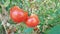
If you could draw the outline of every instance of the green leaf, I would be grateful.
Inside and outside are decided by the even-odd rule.
[[[3,5],[5,1],[6,0],[0,0]]]
[[[24,30],[25,33],[29,33],[33,31],[33,28],[28,28]]]
[[[59,16],[60,12],[60,8],[58,8],[56,12],[56,14],[58,14]]]
[[[44,34],[60,34],[60,24],[57,24],[57,25],[50,29],[51,30],[46,31],[46,33]]]
[[[5,8],[6,7],[10,4],[10,0],[6,0],[6,2],[4,4]]]

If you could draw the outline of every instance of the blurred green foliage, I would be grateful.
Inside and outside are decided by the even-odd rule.
[[[60,24],[59,24],[55,26],[48,31],[44,32],[47,34],[58,34],[56,33],[60,34]]]
[[[5,6],[7,11],[9,12],[10,8],[16,5],[28,12],[29,14],[29,16],[32,12],[38,15],[40,22],[38,26],[40,26],[39,29],[41,32],[51,34],[55,34],[59,33],[60,34],[60,28],[59,30],[60,26],[59,28],[60,25],[57,24],[60,24],[60,0],[0,0],[0,4],[1,3]],[[29,32],[33,30],[33,29],[26,28],[26,24],[25,27],[19,29],[22,30],[23,30],[23,32]],[[12,20],[9,20],[9,23],[14,24]],[[1,5],[0,7],[0,14],[2,12]],[[15,28],[21,27],[19,26]],[[59,26],[54,26],[57,25]],[[1,30],[1,26],[0,28]],[[55,29],[56,29],[56,30],[55,31]],[[26,31],[24,31],[24,30],[25,30]],[[18,32],[17,31],[17,33],[18,33]]]

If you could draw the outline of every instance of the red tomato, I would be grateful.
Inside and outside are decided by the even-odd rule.
[[[26,24],[28,27],[34,27],[38,25],[39,24],[39,20],[37,15],[33,14],[27,19]]]
[[[28,18],[28,12],[24,12],[25,16],[25,22]]]
[[[25,12],[17,6],[15,6],[11,8],[10,11],[10,16],[13,21],[18,23],[24,21],[26,18],[27,13],[25,16]]]

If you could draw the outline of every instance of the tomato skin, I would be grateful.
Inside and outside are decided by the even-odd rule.
[[[22,9],[17,6],[13,6],[10,10],[10,12],[19,11],[24,11]]]
[[[34,27],[38,25],[39,24],[39,20],[37,15],[33,14],[27,19],[26,24],[28,27]]]
[[[24,12],[25,18],[24,23],[28,18],[28,12]]]
[[[17,23],[23,22],[26,18],[25,12],[17,6],[15,6],[11,8],[10,11],[10,16],[13,21]]]

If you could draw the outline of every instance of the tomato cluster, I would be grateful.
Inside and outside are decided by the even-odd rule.
[[[38,25],[39,21],[38,16],[36,14],[32,14],[29,16],[28,17],[28,12],[26,12],[22,9],[17,6],[15,6],[11,8],[10,11],[10,16],[13,21],[17,23],[25,22],[27,26],[32,27],[34,27]]]

